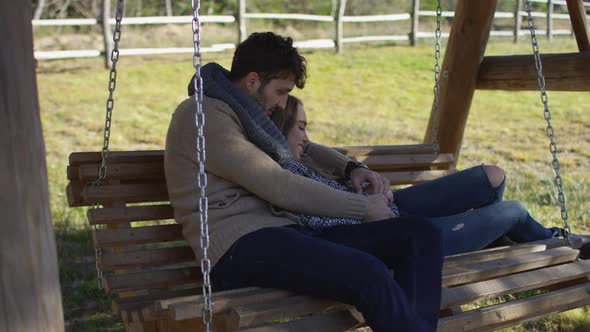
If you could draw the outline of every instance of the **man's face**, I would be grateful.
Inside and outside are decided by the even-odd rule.
[[[287,78],[280,78],[272,79],[264,85],[260,85],[256,90],[254,96],[262,106],[266,114],[269,115],[276,110],[285,108],[288,95],[293,89],[295,85],[294,78],[291,77]]]

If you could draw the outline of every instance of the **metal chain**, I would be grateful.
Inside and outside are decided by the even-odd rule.
[[[431,127],[432,141],[436,153],[439,153],[438,132],[439,104],[440,86],[439,84],[441,67],[440,66],[441,40],[441,21],[442,13],[441,2],[442,1],[438,0],[436,9],[437,25],[435,33],[435,61],[434,72],[435,84],[433,89],[434,91],[434,100],[432,114],[433,118]]]
[[[200,194],[198,207],[201,232],[200,237],[200,244],[202,252],[201,265],[201,272],[203,276],[203,283],[202,287],[204,302],[204,306],[202,312],[202,317],[207,332],[211,331],[211,323],[213,314],[210,277],[211,263],[208,257],[209,240],[208,217],[208,200],[206,195],[207,177],[205,170],[206,152],[205,148],[206,144],[203,130],[205,123],[205,116],[203,112],[203,80],[201,75],[202,59],[200,47],[201,27],[201,21],[199,16],[200,0],[191,0],[193,15],[192,25],[194,50],[193,57],[193,65],[196,72],[194,81],[196,108],[195,120],[197,131],[197,160],[199,168],[198,171],[197,185],[200,190]]]
[[[118,0],[116,6],[116,18],[115,27],[113,35],[113,39],[114,45],[110,56],[112,64],[110,68],[108,89],[109,93],[106,104],[106,116],[103,135],[103,145],[101,153],[101,164],[99,170],[99,175],[97,179],[91,183],[92,186],[100,186],[102,182],[106,177],[107,171],[107,162],[109,154],[109,146],[111,127],[112,112],[114,107],[114,92],[116,88],[117,71],[116,67],[119,59],[119,42],[121,38],[121,24],[123,16],[125,3],[124,0]],[[95,247],[95,261],[97,273],[97,280],[99,289],[103,289],[103,272],[99,266],[99,259],[102,253],[100,248]],[[99,204],[94,202],[93,208],[98,208]],[[99,225],[94,225],[95,230],[99,229]]]
[[[557,149],[554,137],[555,130],[554,129],[551,122],[551,112],[549,108],[544,76],[542,70],[542,66],[537,39],[535,29],[534,19],[532,15],[531,1],[526,0],[527,5],[526,10],[527,12],[535,63],[537,74],[538,82],[541,94],[541,100],[544,106],[544,117],[547,123],[546,134],[550,141],[549,149],[552,155],[553,159],[551,164],[555,174],[554,182],[558,190],[558,198],[561,210],[561,217],[564,223],[564,231],[567,242],[571,245],[571,241],[570,237],[571,229],[568,219],[568,211],[566,205],[566,197],[563,188],[563,182],[560,173],[560,163],[557,154]]]

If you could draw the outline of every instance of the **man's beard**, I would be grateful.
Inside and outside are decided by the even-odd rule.
[[[281,108],[277,105],[275,105],[267,109],[268,100],[265,96],[262,91],[264,87],[265,86],[261,86],[253,96],[260,105],[265,113],[269,113],[272,114],[273,112],[281,110]]]

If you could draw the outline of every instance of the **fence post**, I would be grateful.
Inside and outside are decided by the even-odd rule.
[[[109,0],[103,0],[102,4],[101,23],[103,32],[104,52],[105,67],[110,69],[112,65],[111,56],[111,51],[113,48],[113,40],[112,34],[109,23],[110,19],[110,15],[111,1]]]
[[[554,5],[553,0],[548,0],[547,3],[547,32],[546,30],[547,37],[550,41],[552,39],[553,29],[553,22],[552,18],[553,18]]]
[[[239,0],[238,3],[238,35],[239,41],[238,39],[238,44],[245,40],[247,36],[247,28],[246,24],[247,22],[247,18],[245,17],[246,11],[246,0]]]
[[[337,53],[340,54],[343,52],[343,41],[342,43],[343,35],[343,20],[342,20],[345,13],[346,1],[347,0],[339,0],[338,5],[337,16],[335,20],[336,24],[336,42]]]
[[[411,46],[416,46],[417,40],[417,36],[419,28],[419,8],[420,4],[419,0],[413,0],[412,5],[411,17],[412,23],[410,38]]]
[[[522,10],[522,1],[520,0],[516,0],[514,10],[514,30],[513,35],[514,33],[513,43],[517,43],[519,38],[522,22],[522,15],[521,17],[520,13]]]

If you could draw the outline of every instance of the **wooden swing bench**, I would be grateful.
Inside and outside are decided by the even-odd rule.
[[[128,331],[198,331],[203,329],[202,317],[201,272],[192,250],[183,239],[180,226],[173,221],[173,210],[168,201],[163,165],[163,151],[127,151],[110,153],[107,179],[99,188],[87,185],[97,178],[101,157],[100,152],[72,153],[69,158],[67,195],[70,206],[90,206],[94,203],[102,204],[102,208],[88,209],[89,224],[104,226],[93,231],[94,245],[102,251],[97,264],[105,273],[104,283],[106,292],[114,297],[113,310],[122,320]],[[490,331],[547,315],[590,304],[590,261],[577,261],[579,242],[567,247],[564,239],[551,239],[546,241],[495,248],[447,257],[444,266],[443,291],[439,331]],[[213,331],[343,331],[364,325],[362,316],[349,306],[329,300],[314,298],[281,290],[257,288],[247,288],[213,293]],[[452,172],[453,154],[436,154],[430,145],[403,146],[342,148],[338,150],[350,157],[364,162],[390,179],[392,185],[419,183]],[[499,297],[506,302],[486,301]]]

